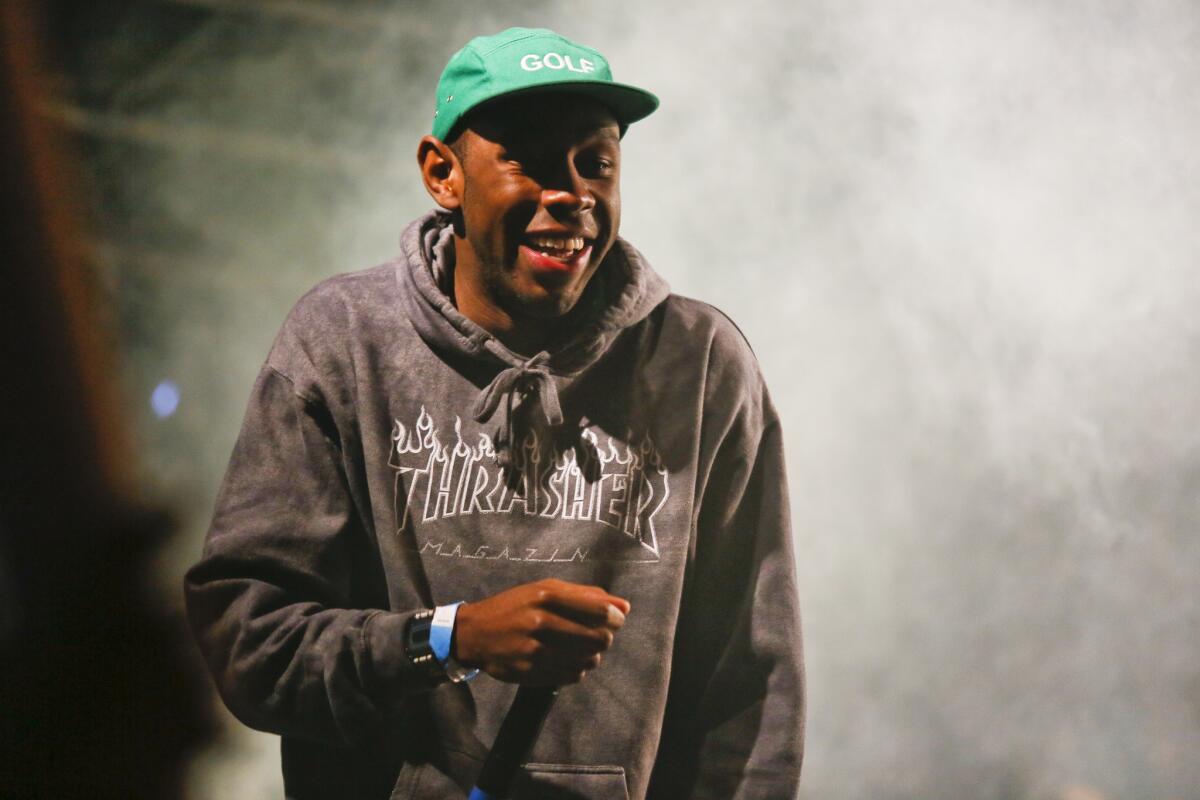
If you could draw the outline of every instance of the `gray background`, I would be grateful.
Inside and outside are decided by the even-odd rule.
[[[434,85],[447,56],[471,36],[516,24],[552,26],[607,53],[618,78],[656,90],[663,108],[625,138],[623,230],[679,292],[714,302],[739,322],[758,354],[785,422],[811,704],[803,798],[1200,798],[1199,381],[1200,231],[1200,5],[1179,0],[784,2],[630,4],[147,0],[58,6],[50,15],[59,90],[44,109],[74,134],[93,214],[93,262],[115,305],[131,414],[137,417],[143,473],[156,493],[178,508],[183,529],[159,561],[164,602],[178,606],[181,572],[197,557],[211,503],[256,370],[290,303],[320,278],[390,258],[402,224],[431,205],[418,183],[414,145],[429,123]],[[192,764],[193,798],[280,797],[276,740],[228,722],[227,733]],[[182,387],[179,413],[160,421],[149,412],[149,393],[165,377]]]

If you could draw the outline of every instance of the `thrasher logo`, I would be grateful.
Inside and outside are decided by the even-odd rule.
[[[518,477],[514,482],[494,460],[494,445],[488,434],[480,433],[473,445],[462,438],[460,417],[455,417],[453,433],[444,437],[423,406],[414,426],[394,419],[389,465],[396,470],[395,499],[397,526],[402,530],[414,519],[424,523],[473,514],[519,514],[586,524],[601,524],[632,539],[658,557],[659,546],[654,519],[670,495],[667,471],[648,436],[635,446],[605,435],[604,441],[591,430],[581,432],[582,447],[560,451],[530,432],[513,454]]]

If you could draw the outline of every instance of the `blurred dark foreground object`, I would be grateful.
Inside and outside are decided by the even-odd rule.
[[[166,515],[140,508],[131,476],[133,457],[117,407],[113,363],[96,324],[71,195],[77,184],[52,144],[53,132],[37,115],[41,59],[29,2],[5,0],[0,5],[0,221],[4,275],[0,304],[0,374],[5,376],[0,415],[5,430],[0,473],[0,798],[180,798],[186,757],[211,732],[198,679],[190,670],[182,630],[147,588],[148,558],[169,532]]]

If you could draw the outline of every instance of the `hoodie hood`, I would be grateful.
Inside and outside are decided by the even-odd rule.
[[[601,357],[619,332],[645,319],[669,294],[669,287],[634,247],[619,236],[595,274],[579,303],[591,303],[594,309],[574,334],[531,356],[517,353],[460,312],[449,295],[454,258],[452,220],[450,213],[436,209],[410,223],[402,235],[397,274],[405,312],[424,341],[436,349],[460,354],[497,365],[498,373],[479,395],[472,412],[476,421],[487,422],[503,407],[504,413],[496,437],[498,461],[511,462],[510,444],[514,439],[513,425],[522,403],[535,396],[549,424],[555,427],[563,422],[557,391]]]

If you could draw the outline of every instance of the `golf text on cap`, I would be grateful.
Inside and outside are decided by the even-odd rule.
[[[588,73],[596,71],[593,62],[587,59],[580,59],[578,68],[573,63],[570,56],[565,56],[554,52],[550,52],[542,56],[531,53],[522,57],[520,63],[523,70],[530,71],[536,71],[545,68],[557,70],[566,69],[572,72]]]

